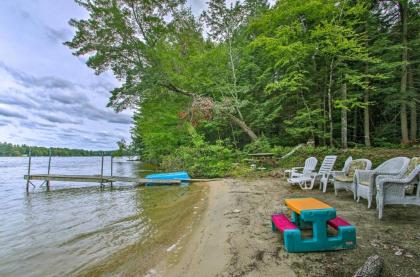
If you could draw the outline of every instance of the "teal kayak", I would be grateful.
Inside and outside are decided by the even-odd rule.
[[[168,180],[180,180],[182,181],[181,185],[188,185],[188,180],[191,179],[187,172],[183,171],[179,171],[181,172],[176,172],[160,173],[150,174],[144,177],[147,179]],[[145,184],[148,186],[152,185],[154,184]]]

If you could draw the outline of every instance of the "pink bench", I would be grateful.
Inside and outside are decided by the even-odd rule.
[[[271,217],[273,230],[274,232],[275,228],[276,228],[282,232],[286,231],[284,230],[289,230],[298,229],[296,225],[289,220],[288,217],[283,214],[273,214]]]
[[[327,222],[328,224],[329,225],[335,229],[337,229],[342,226],[351,226],[351,224],[347,222],[347,221],[342,218],[337,216],[336,218],[332,219]]]

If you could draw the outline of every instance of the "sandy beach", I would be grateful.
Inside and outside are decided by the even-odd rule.
[[[328,192],[324,194],[318,190],[304,191],[289,185],[281,178],[264,178],[251,180],[241,179],[237,180],[229,179],[200,185],[209,187],[205,208],[189,233],[173,247],[159,264],[149,271],[148,276],[339,276],[352,276],[368,257],[378,253],[384,260],[383,276],[418,276],[420,272],[419,252],[420,246],[420,211],[415,207],[387,207],[386,212],[387,216],[382,220],[378,220],[374,209],[367,209],[366,202],[356,203],[350,193],[343,192],[336,198],[330,186]],[[316,253],[289,253],[284,250],[280,234],[271,232],[270,215],[276,212],[288,212],[283,203],[286,197],[307,197],[316,197],[335,207],[340,215],[356,226],[358,247],[353,250]]]

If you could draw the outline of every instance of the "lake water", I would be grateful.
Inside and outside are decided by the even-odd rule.
[[[26,182],[23,177],[27,172],[27,158],[0,158],[0,276],[51,276],[76,275],[100,264],[105,260],[112,261],[112,255],[145,240],[153,234],[158,225],[154,224],[150,209],[155,209],[157,200],[169,203],[186,196],[191,189],[187,188],[140,188],[130,184],[114,183],[114,187],[100,188],[97,183],[74,183],[52,182],[50,191],[46,191],[45,187],[40,187],[41,181],[35,181],[36,188],[31,187],[28,195],[25,188]],[[100,174],[100,157],[52,157],[51,174]],[[142,176],[141,170],[146,167],[138,162],[131,162],[124,159],[114,159],[114,175],[123,176]],[[47,173],[48,157],[32,157],[32,173]],[[105,175],[109,174],[110,158],[105,158]]]

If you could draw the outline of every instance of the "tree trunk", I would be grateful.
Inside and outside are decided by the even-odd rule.
[[[358,141],[358,112],[356,107],[354,110],[354,123],[353,128],[354,126],[353,133],[353,142],[357,143]]]
[[[323,129],[323,133],[322,140],[323,146],[326,146],[326,136],[327,130],[326,121],[327,123],[326,114],[326,104],[327,86],[327,76],[325,76],[325,78],[323,90],[323,100],[321,110],[322,108],[323,114],[323,123],[322,121]]]
[[[342,107],[341,114],[341,137],[342,147],[343,149],[347,149],[348,148],[347,135],[348,130],[347,123],[347,108],[345,105]],[[346,83],[343,83],[341,87],[341,94],[342,100],[344,103],[347,99],[347,88]]]
[[[413,100],[410,106],[410,139],[412,143],[416,143],[417,139],[417,109],[415,100],[414,102]]]
[[[367,84],[364,95],[364,102],[365,106],[364,111],[363,127],[364,131],[364,142],[367,147],[370,147],[371,145],[370,134],[370,123],[369,104],[369,90],[368,85],[370,84]],[[365,70],[366,75],[368,72],[368,65],[366,65]]]
[[[246,123],[238,118],[230,114],[228,114],[228,116],[231,120],[234,123],[240,127],[249,137],[252,141],[256,141],[258,138],[257,136],[250,127],[248,127]]]
[[[417,118],[416,101],[411,101],[410,106],[410,139],[412,143],[416,143],[417,137]],[[414,94],[413,96],[415,90],[413,80],[413,73],[410,69],[408,72],[408,83],[410,95],[410,99],[414,96]]]
[[[400,110],[401,117],[400,115],[401,123],[401,143],[404,144],[409,144],[408,132],[407,115],[407,110],[406,103],[401,103]]]
[[[304,105],[308,113],[309,117],[309,122],[311,131],[311,136],[310,140],[315,141],[315,133],[314,135],[315,126],[313,124],[311,116],[311,112],[309,107],[306,102],[302,91],[300,91],[301,97],[302,98],[302,102]]]
[[[236,71],[235,66],[233,58],[232,45],[230,36],[229,35],[228,44],[228,52],[231,66],[233,86],[234,90],[232,93],[235,103],[235,108],[239,116],[239,119],[243,121],[244,119],[242,113],[239,108],[239,99],[236,84],[237,86],[237,82]]]
[[[400,91],[401,103],[400,109],[401,131],[401,144],[408,144],[409,142],[408,131],[406,99],[407,81],[407,66],[408,60],[407,37],[407,27],[408,7],[407,0],[399,1],[399,8],[401,20],[402,28],[402,45],[403,49],[402,54],[402,70]]]
[[[364,120],[363,124],[364,132],[364,142],[367,147],[369,147],[371,146],[370,135],[370,125],[369,106],[369,92],[367,89],[364,96],[364,101],[366,105],[365,109],[364,110]]]
[[[330,147],[332,147],[334,146],[333,141],[333,130],[332,111],[332,92],[333,72],[333,66],[334,60],[332,60],[330,66],[330,73],[329,77],[328,94],[327,92],[328,100],[328,115],[329,125]]]
[[[363,112],[363,125],[364,143],[366,147],[370,147],[371,145],[370,132],[370,122],[369,103],[369,99],[370,95],[369,88],[370,81],[368,75],[369,77],[369,65],[366,61],[365,65],[366,85],[366,86],[364,94],[364,107],[365,105]],[[369,35],[369,18],[373,7],[372,2],[369,2],[368,7],[367,5],[368,9],[369,12],[365,14],[366,16],[365,31],[367,36]],[[366,41],[366,48],[369,49],[369,37],[367,37]]]

